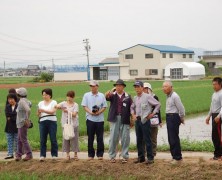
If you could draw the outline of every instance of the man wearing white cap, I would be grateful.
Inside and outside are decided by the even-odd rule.
[[[154,117],[150,119],[151,125],[151,139],[152,143],[153,155],[156,156],[157,144],[157,140],[158,128],[158,124],[161,128],[162,127],[162,123],[160,110]],[[146,93],[152,95],[158,102],[159,100],[159,98],[153,93],[151,84],[149,83],[144,83],[144,91],[143,89],[144,93]],[[154,106],[153,108],[155,108]]]
[[[84,94],[81,104],[86,112],[86,123],[87,127],[88,143],[88,158],[89,160],[93,160],[95,156],[95,150],[93,146],[94,142],[94,137],[96,134],[97,140],[97,149],[96,154],[99,160],[103,160],[104,148],[104,143],[103,139],[104,131],[104,112],[107,106],[106,100],[104,94],[103,94],[98,91],[99,85],[100,84],[96,81],[91,81],[89,85],[91,89],[91,91],[87,93]]]

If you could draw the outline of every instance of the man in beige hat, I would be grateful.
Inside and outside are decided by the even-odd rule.
[[[154,117],[150,119],[151,125],[151,139],[152,143],[153,155],[156,156],[157,146],[157,138],[158,130],[158,126],[162,127],[162,123],[160,109],[159,111]],[[144,93],[145,93],[152,95],[158,102],[159,100],[159,98],[153,93],[151,84],[149,83],[144,83]]]
[[[107,106],[106,100],[104,94],[100,93],[98,90],[99,86],[99,82],[92,80],[94,81],[90,81],[89,85],[91,90],[90,92],[84,94],[81,104],[86,112],[87,136],[88,134],[88,160],[93,160],[95,156],[94,141],[94,137],[96,134],[97,142],[97,148],[96,155],[100,161],[101,160],[103,159],[104,149],[104,142],[103,138],[104,134],[104,112]]]

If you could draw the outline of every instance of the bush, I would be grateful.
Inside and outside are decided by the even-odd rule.
[[[43,80],[43,82],[48,82],[52,81],[53,77],[53,74],[49,73],[41,73],[40,76],[40,80]]]

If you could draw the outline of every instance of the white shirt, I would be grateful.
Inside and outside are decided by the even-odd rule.
[[[57,105],[57,102],[54,100],[53,100],[47,105],[45,105],[44,101],[39,102],[38,107],[39,109],[43,109],[49,111],[50,111],[54,109],[55,105]],[[53,121],[57,121],[56,112],[53,114],[55,116],[51,116],[51,114],[49,114],[42,112],[40,117],[43,117],[43,118],[40,118],[40,122],[42,121],[49,120]],[[44,117],[42,116],[46,116],[48,117]]]

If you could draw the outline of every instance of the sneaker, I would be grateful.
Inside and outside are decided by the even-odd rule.
[[[146,163],[148,165],[150,165],[154,163],[154,160],[147,160]]]
[[[98,160],[103,160],[103,157],[98,157]]]
[[[54,161],[58,160],[58,157],[56,156],[52,156],[52,160]]]
[[[218,160],[222,157],[218,157],[214,156],[214,157],[209,160]]]
[[[40,162],[44,162],[45,161],[45,157],[41,156],[39,160]]]
[[[94,158],[92,157],[88,157],[88,161],[94,160]]]
[[[25,156],[27,157],[23,158],[23,161],[27,161],[32,159],[32,156]]]
[[[145,162],[145,159],[141,159],[139,158],[133,162],[136,163],[134,164],[141,163]]]
[[[182,162],[182,158],[181,160],[177,160],[173,159],[170,163],[170,164],[174,165],[178,164]]]
[[[12,155],[8,155],[3,159],[13,159],[15,157]]]

